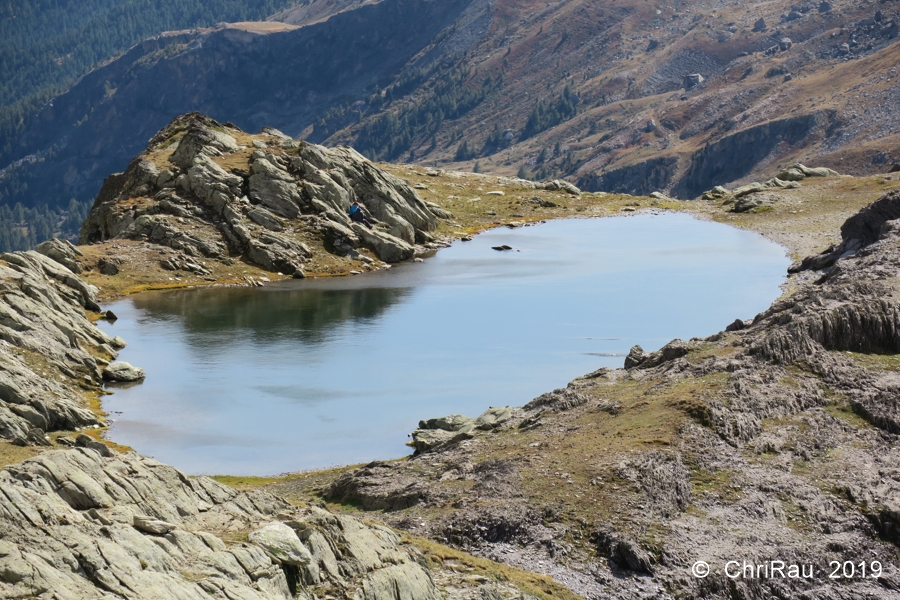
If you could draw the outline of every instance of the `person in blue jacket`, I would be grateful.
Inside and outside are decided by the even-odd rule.
[[[372,227],[372,223],[366,215],[363,209],[359,206],[358,202],[353,202],[349,210],[349,216],[352,221],[364,224],[367,227],[371,229]]]

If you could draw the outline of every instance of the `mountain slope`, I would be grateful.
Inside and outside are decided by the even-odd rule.
[[[34,125],[19,138],[12,165],[0,172],[0,188],[4,178],[16,177],[29,185],[26,194],[10,193],[2,199],[6,202],[42,199],[59,202],[72,196],[84,201],[97,193],[101,176],[123,169],[129,157],[138,153],[152,135],[179,114],[198,109],[223,121],[232,120],[248,130],[270,124],[297,133],[342,95],[359,93],[381,77],[389,77],[459,12],[462,1],[415,2],[392,0],[334,16],[329,21],[300,28],[284,24],[231,24],[206,30],[169,33],[143,42],[116,61],[87,75],[74,88],[45,107]]]
[[[662,190],[682,198],[694,197],[715,184],[740,182],[794,159],[861,174],[886,170],[899,159],[900,117],[889,108],[900,100],[897,3],[868,4],[850,0],[797,5],[781,0],[757,6],[723,1],[713,7],[693,1],[664,6],[615,0],[545,3],[532,0],[387,0],[352,3],[319,0],[276,15],[285,25],[222,25],[209,30],[170,33],[141,43],[118,60],[90,74],[44,109],[34,125],[17,139],[15,153],[0,169],[0,202],[58,202],[93,197],[104,173],[121,170],[152,134],[176,115],[195,109],[250,131],[266,124],[319,144],[350,144],[372,159],[445,164],[457,168],[536,177],[567,176],[585,189],[640,193]],[[12,180],[28,184],[26,191],[6,185]]]

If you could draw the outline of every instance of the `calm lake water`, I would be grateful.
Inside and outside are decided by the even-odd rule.
[[[492,405],[518,405],[601,366],[620,367],[629,348],[637,343],[652,351],[672,339],[711,335],[737,318],[751,318],[778,297],[788,262],[783,249],[758,235],[677,213],[616,218],[563,220],[515,230],[497,229],[458,243],[421,263],[402,264],[388,271],[347,278],[292,281],[260,288],[223,288],[147,293],[109,305],[120,319],[101,328],[130,342],[119,357],[148,371],[144,384],[114,388],[103,404],[113,420],[109,438],[191,473],[269,474],[398,457],[410,451],[403,444],[420,419],[458,413],[476,416]],[[498,253],[490,248],[505,243],[516,250]]]

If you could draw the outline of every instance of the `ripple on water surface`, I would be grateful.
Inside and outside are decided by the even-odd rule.
[[[778,297],[788,261],[782,248],[752,233],[678,214],[618,218],[561,220],[523,229],[490,231],[445,250],[422,263],[405,264],[385,272],[350,278],[292,281],[263,288],[224,288],[145,293],[110,306],[120,319],[102,328],[129,341],[119,358],[146,369],[145,383],[118,389],[103,402],[114,421],[108,437],[191,473],[267,474],[398,457],[408,452],[403,444],[420,419],[455,413],[477,416],[489,406],[519,404],[601,366],[620,367],[629,348],[637,342],[650,351],[675,338],[711,335],[738,317],[751,318]],[[496,252],[491,246],[510,245],[514,251]]]

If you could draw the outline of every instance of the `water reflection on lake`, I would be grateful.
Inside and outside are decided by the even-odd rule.
[[[350,278],[292,281],[263,288],[231,288],[145,293],[109,306],[121,318],[102,328],[130,342],[119,358],[148,370],[144,384],[115,390],[103,403],[114,422],[108,437],[191,473],[265,474],[396,457],[406,453],[405,438],[420,419],[452,413],[476,415],[491,405],[519,404],[600,366],[619,367],[633,343],[652,350],[674,338],[714,334],[737,317],[750,318],[777,298],[788,261],[781,248],[755,234],[677,214],[620,218],[555,221],[536,227],[486,232],[467,243],[458,243],[420,264],[405,264],[385,272]],[[505,243],[516,250],[500,253],[490,247]]]

